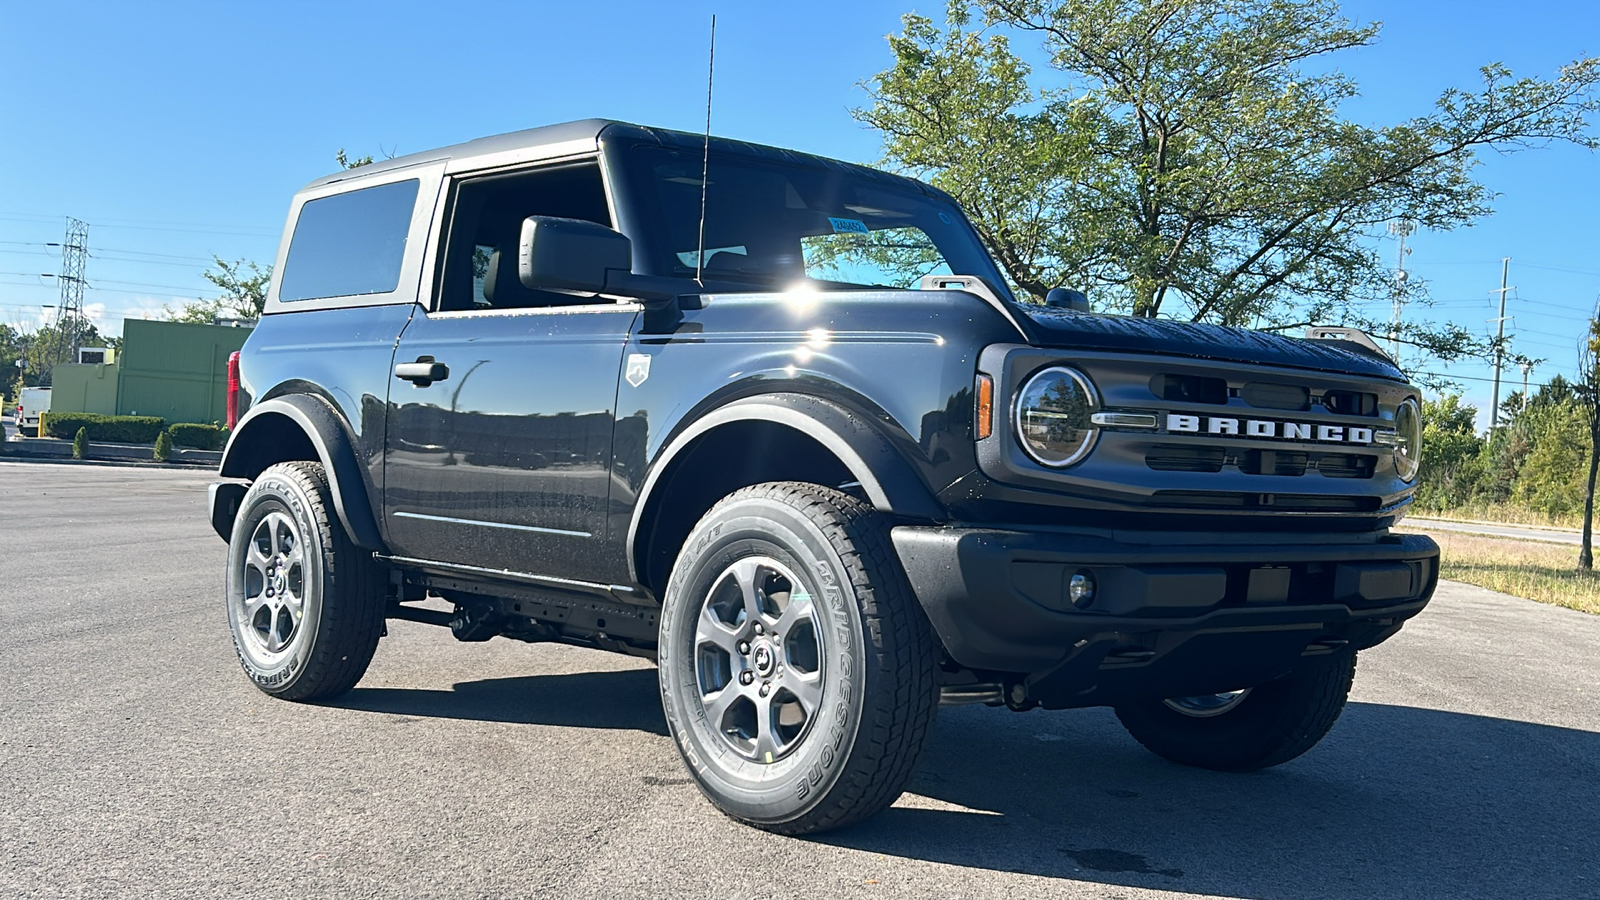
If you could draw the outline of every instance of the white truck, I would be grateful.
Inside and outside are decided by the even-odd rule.
[[[41,414],[50,410],[51,387],[23,387],[16,410],[16,420],[19,431],[23,436],[37,437],[39,433]]]

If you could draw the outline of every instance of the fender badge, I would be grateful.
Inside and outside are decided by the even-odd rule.
[[[628,356],[625,372],[625,378],[629,384],[636,388],[648,379],[651,359],[648,354],[636,353]]]

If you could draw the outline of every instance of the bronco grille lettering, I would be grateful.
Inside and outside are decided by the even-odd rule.
[[[1166,417],[1166,429],[1168,433],[1186,433],[1234,436],[1241,435],[1251,437],[1331,443],[1366,445],[1374,443],[1374,429],[1367,427],[1352,427],[1311,423],[1217,417],[1169,413]]]

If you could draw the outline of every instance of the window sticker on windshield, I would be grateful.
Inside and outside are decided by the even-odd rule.
[[[829,217],[829,221],[835,233],[851,233],[868,234],[869,230],[864,222],[855,219],[835,217]]]

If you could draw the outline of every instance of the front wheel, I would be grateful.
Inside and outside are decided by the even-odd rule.
[[[1353,682],[1356,663],[1354,652],[1304,661],[1285,677],[1252,688],[1220,694],[1129,702],[1115,706],[1116,715],[1132,736],[1153,753],[1180,764],[1222,771],[1255,771],[1288,762],[1309,750],[1327,734],[1343,709]]]
[[[229,544],[226,589],[227,612],[237,656],[247,676],[265,693],[289,700],[319,700],[342,694],[357,683],[370,663],[383,628],[384,588],[380,566],[349,540],[335,514],[323,466],[309,462],[291,462],[271,466],[256,479],[242,499]]]
[[[660,680],[667,723],[690,772],[709,799],[729,816],[756,827],[787,834],[814,833],[859,821],[889,806],[902,792],[930,731],[938,703],[936,640],[897,562],[882,518],[865,503],[835,490],[802,483],[771,483],[743,489],[720,501],[693,529],[677,561],[663,603],[659,649]]]

